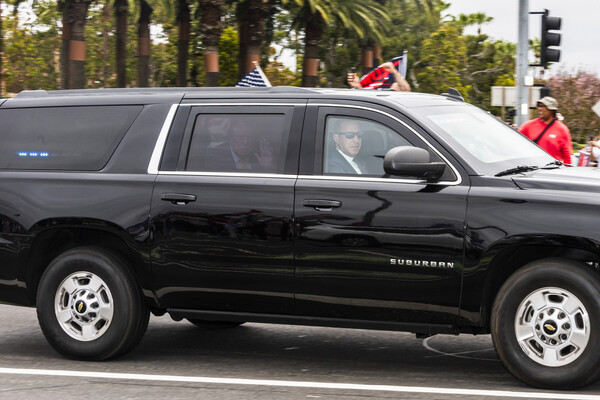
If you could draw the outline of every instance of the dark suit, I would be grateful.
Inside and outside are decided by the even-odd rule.
[[[327,157],[327,164],[325,170],[326,173],[351,174],[357,174],[356,170],[352,166],[340,153],[340,152],[335,148],[328,152]],[[368,174],[365,160],[358,156],[354,158],[354,161],[358,166],[363,174]]]
[[[228,143],[224,143],[212,149],[207,149],[206,153],[204,169],[210,171],[218,171],[225,172],[238,171],[235,160],[230,147]],[[259,170],[260,166],[255,155],[251,154],[245,161],[251,165],[250,170]]]

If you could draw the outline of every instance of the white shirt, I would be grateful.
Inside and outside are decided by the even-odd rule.
[[[342,151],[338,148],[336,146],[337,151],[346,159],[356,172],[358,174],[362,174],[362,172],[357,164],[354,160],[353,157],[351,157],[347,155]]]
[[[594,156],[594,157],[597,161],[600,160],[600,148],[598,148],[594,146],[593,148],[592,146],[592,152]]]

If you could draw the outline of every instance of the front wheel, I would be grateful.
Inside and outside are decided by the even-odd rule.
[[[531,263],[511,276],[500,289],[492,310],[491,329],[493,342],[501,362],[514,376],[531,385],[545,388],[566,389],[582,387],[600,378],[600,277],[580,263],[559,259],[548,259]]]
[[[52,261],[41,278],[37,298],[37,315],[42,330],[48,341],[54,349],[69,358],[88,360],[103,360],[116,357],[130,350],[139,342],[145,331],[149,320],[149,309],[145,302],[125,261],[116,256],[98,249],[89,247],[82,247],[65,252]]]

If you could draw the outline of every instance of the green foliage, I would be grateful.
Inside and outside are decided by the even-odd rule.
[[[224,30],[220,39],[219,46],[219,86],[234,86],[238,81],[238,32],[233,27],[229,26],[224,29]]]
[[[491,87],[497,85],[498,80],[510,81],[513,75],[515,68],[513,60],[516,49],[505,46],[502,42],[489,42],[487,35],[475,35],[463,36],[466,47],[466,56],[467,61],[464,69],[461,73],[461,77],[463,84],[469,88],[468,96],[471,103],[487,110],[491,110]]]
[[[325,67],[321,74],[321,87],[348,87],[346,80],[346,74],[350,71],[355,71],[361,58],[361,52],[360,41],[356,34],[349,32],[342,27],[332,27],[325,32],[322,39],[319,54],[321,60]]]
[[[177,85],[177,28],[170,24],[163,24],[163,33],[160,38],[160,42],[152,45],[152,51],[151,86],[162,87],[172,87]]]
[[[485,13],[477,12],[479,13],[465,14],[459,14],[458,18],[453,16],[452,16],[450,22],[448,23],[458,28],[461,35],[462,35],[464,28],[471,25],[478,25],[478,30],[477,35],[481,35],[482,25],[486,23],[490,22],[494,19],[484,14]]]
[[[272,86],[301,86],[301,77],[299,73],[295,73],[281,63],[276,61],[275,61],[268,64],[264,71]]]
[[[381,40],[386,36],[388,25],[390,19],[387,10],[374,0],[362,0],[358,1],[338,0],[282,0],[283,6],[288,6],[288,10],[295,14],[294,22],[293,26],[299,29],[304,29],[306,26],[307,19],[316,14],[320,15],[326,24],[330,26],[336,24],[356,33],[359,37],[363,38],[369,36],[375,37]]]
[[[388,0],[386,4],[391,20],[389,33],[382,43],[382,53],[383,61],[402,55],[404,50],[408,50],[408,74],[407,79],[414,90],[420,90],[414,75],[414,70],[420,63],[423,45],[426,39],[439,29],[442,23],[442,12],[449,6],[442,1],[438,0]]]
[[[54,89],[58,88],[59,70],[59,57],[60,41],[58,37],[56,28],[43,29],[31,22],[19,24],[18,14],[4,16],[3,23],[5,67],[6,71],[4,75],[7,93],[16,93],[28,89]],[[49,9],[50,3],[40,1],[36,9],[44,12]]]
[[[108,9],[96,6],[90,8],[84,34],[86,42],[86,57],[85,72],[88,83],[88,87],[96,88],[103,87],[114,87],[116,80],[115,58],[113,49],[115,48],[115,37],[111,34],[111,30],[114,23],[112,13],[107,13]]]
[[[422,51],[421,63],[416,76],[419,84],[419,90],[424,92],[437,94],[445,92],[451,87],[459,90],[465,99],[469,89],[463,85],[460,75],[464,68],[466,63],[466,46],[456,28],[450,25],[446,25],[441,27],[438,31],[432,34],[429,39],[425,40]]]

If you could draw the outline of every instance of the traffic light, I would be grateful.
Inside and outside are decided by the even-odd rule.
[[[546,8],[542,14],[541,29],[541,40],[540,59],[540,63],[543,68],[547,68],[548,62],[558,62],[560,59],[560,49],[552,48],[554,46],[559,46],[561,42],[561,34],[558,32],[549,32],[552,31],[560,30],[561,26],[561,18],[549,16],[549,12]]]

